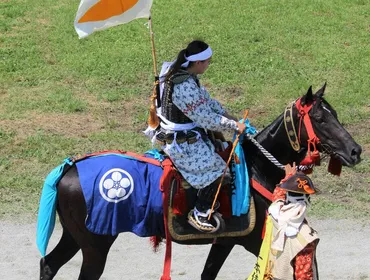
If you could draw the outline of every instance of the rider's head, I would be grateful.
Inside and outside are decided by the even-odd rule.
[[[180,51],[174,63],[172,64],[171,69],[167,75],[168,77],[177,72],[181,69],[186,69],[189,73],[194,74],[201,74],[205,72],[210,64],[212,55],[212,51],[208,44],[202,41],[198,40],[194,40],[184,49]]]

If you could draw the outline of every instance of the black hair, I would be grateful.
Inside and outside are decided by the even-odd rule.
[[[166,75],[166,80],[174,74],[178,72],[182,67],[181,65],[186,62],[185,56],[188,57],[202,52],[206,50],[209,46],[204,42],[199,40],[195,40],[190,43],[189,43],[187,47],[179,52],[176,60]],[[189,65],[187,68],[191,66],[193,62],[189,61]]]

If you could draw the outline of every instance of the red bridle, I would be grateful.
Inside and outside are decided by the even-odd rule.
[[[320,156],[319,152],[315,146],[320,143],[320,140],[315,133],[313,129],[312,123],[310,118],[309,113],[313,106],[314,102],[307,104],[302,105],[300,98],[295,104],[298,111],[300,120],[299,122],[298,139],[299,143],[301,143],[301,134],[302,122],[305,127],[307,132],[308,138],[307,142],[308,142],[307,146],[308,148],[306,157],[301,161],[300,165],[320,164]],[[311,152],[311,146],[314,149]]]

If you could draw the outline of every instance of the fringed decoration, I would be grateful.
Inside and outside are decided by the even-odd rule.
[[[161,236],[151,236],[150,239],[150,243],[152,247],[152,248],[155,253],[158,252],[160,243],[164,240],[163,239]]]
[[[151,100],[151,104],[149,113],[148,124],[150,128],[155,129],[159,126],[160,123],[159,118],[157,115],[156,109],[157,91],[157,86],[159,83],[159,81],[156,81],[154,84],[152,95],[150,98]]]
[[[316,147],[316,143],[320,143],[319,142],[318,138],[315,137],[315,138],[308,140],[308,147],[307,156],[302,160],[300,164],[308,166],[309,165],[314,164],[318,166],[320,165],[320,156],[319,152]],[[311,153],[311,146],[313,147],[313,151]]]

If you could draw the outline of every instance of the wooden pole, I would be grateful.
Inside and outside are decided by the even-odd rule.
[[[152,23],[151,14],[149,17],[149,27],[151,43],[152,51],[153,65],[153,69],[155,77],[158,77],[157,66],[156,52],[155,49],[154,36]]]
[[[151,43],[152,51],[153,67],[154,77],[155,75],[154,81],[154,85],[152,95],[150,99],[151,99],[151,104],[149,112],[148,124],[152,129],[156,129],[159,126],[160,122],[156,112],[156,108],[161,106],[160,105],[160,95],[159,78],[157,70],[157,63],[155,46],[153,29],[151,16],[149,16],[149,27]]]
[[[226,167],[221,178],[217,191],[217,192],[214,198],[209,216],[208,215],[208,220],[210,220],[215,204],[221,188],[222,184],[224,178],[230,163],[235,149],[237,144],[238,144],[240,136],[240,134],[243,132],[239,133],[233,143],[232,149],[227,162],[226,165]],[[250,111],[246,110],[243,118],[243,122],[244,124],[246,120],[249,112]]]

